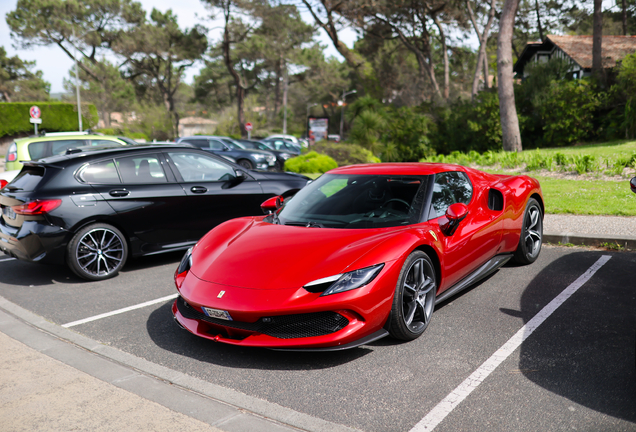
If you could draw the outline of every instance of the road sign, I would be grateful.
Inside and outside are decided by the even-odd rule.
[[[32,106],[29,111],[30,115],[31,118],[35,119],[40,118],[41,112],[38,106]]]
[[[253,125],[249,122],[245,124],[245,128],[247,132],[251,131],[253,126],[251,126]]]
[[[40,124],[42,123],[42,119],[36,118],[30,118],[30,123],[35,124]]]

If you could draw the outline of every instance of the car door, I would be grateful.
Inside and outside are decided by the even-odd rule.
[[[227,220],[237,217],[263,214],[259,205],[272,195],[266,196],[260,184],[246,173],[244,179],[237,179],[235,168],[220,158],[194,151],[172,149],[165,152],[166,157],[187,198],[182,210],[191,222],[190,226],[199,238],[215,226]]]
[[[445,172],[436,174],[434,186],[431,211],[436,213],[432,216],[437,217],[438,222],[442,221],[447,208],[454,203],[462,203],[468,205],[468,214],[452,235],[441,234],[444,250],[445,279],[447,286],[451,286],[468,275],[496,254],[501,243],[501,234],[502,223],[498,213],[486,211],[481,204],[483,192],[474,187],[466,173],[460,172]]]
[[[180,206],[185,196],[183,189],[169,170],[164,169],[165,161],[159,153],[138,153],[89,164],[80,174],[83,179],[89,181],[92,186],[115,211],[120,224],[129,238],[132,255],[157,253],[184,248],[193,243],[186,228]],[[116,177],[111,176],[107,178],[97,173],[114,171]]]

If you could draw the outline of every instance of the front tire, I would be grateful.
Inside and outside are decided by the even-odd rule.
[[[527,203],[524,215],[519,243],[514,255],[514,261],[520,264],[526,265],[534,262],[538,257],[541,249],[543,230],[542,222],[543,218],[541,207],[536,199],[530,198]]]
[[[392,308],[389,319],[389,333],[394,338],[407,341],[415,339],[421,335],[429,325],[435,305],[437,282],[434,265],[428,255],[421,251],[414,251],[407,258],[400,273],[396,287]]]
[[[254,168],[252,162],[246,159],[242,159],[238,161],[238,165],[248,170],[252,170]]]
[[[118,229],[108,224],[97,223],[85,227],[78,231],[67,246],[67,264],[74,273],[81,278],[94,281],[107,279],[116,276],[126,261],[128,252],[125,237]]]

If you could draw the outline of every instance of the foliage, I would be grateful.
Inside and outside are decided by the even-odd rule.
[[[31,72],[35,65],[35,61],[23,61],[18,56],[8,57],[4,48],[0,46],[0,102],[11,102],[41,100],[47,100],[50,89],[50,84],[43,80],[43,75],[42,71]]]
[[[73,131],[78,130],[78,119],[76,105],[67,103],[44,101],[42,102],[28,102],[0,103],[0,136],[10,136],[26,132],[30,132],[34,130],[33,124],[29,122],[30,117],[29,110],[31,106],[37,105],[41,112],[42,124],[38,126],[38,130],[45,130],[50,132],[63,131]],[[96,125],[98,119],[96,107],[91,104],[86,104],[82,106],[82,123],[85,128],[89,128]]]
[[[320,154],[315,151],[311,151],[307,153],[290,159],[285,162],[284,170],[299,173],[324,173],[330,170],[338,167],[338,165],[334,159],[326,155]]]
[[[483,91],[478,93],[474,101],[458,100],[446,107],[433,108],[433,114],[436,118],[437,126],[437,133],[431,136],[432,146],[439,153],[450,153],[454,151],[466,151],[474,150],[480,152],[491,150],[497,150],[502,148],[502,136],[499,112],[499,100],[496,91]]]
[[[119,69],[106,59],[102,59],[101,62],[93,67],[93,72],[99,77],[99,81],[94,80],[82,69],[79,74],[81,85],[81,96],[82,100],[95,104],[106,126],[110,126],[110,116],[112,112],[125,111],[131,107],[135,101],[135,94],[133,85],[122,77]],[[64,87],[70,93],[75,93],[75,71],[73,68],[70,72],[71,80],[64,80]]]
[[[348,165],[380,162],[380,160],[376,157],[367,149],[359,145],[350,143],[338,143],[327,141],[320,141],[311,147],[316,152],[327,155],[335,160],[338,166],[344,166]]]
[[[386,162],[401,162],[416,161],[423,157],[434,153],[431,147],[430,135],[434,130],[435,126],[429,116],[425,115],[421,110],[415,107],[402,107],[398,108],[390,107],[388,110],[388,127],[387,132],[383,139],[384,146],[381,152],[382,160]]]

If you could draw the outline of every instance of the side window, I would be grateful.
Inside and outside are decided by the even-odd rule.
[[[123,183],[134,184],[165,183],[167,180],[162,167],[156,155],[146,155],[127,157],[117,159],[117,167],[121,176]]]
[[[122,145],[122,144],[116,141],[108,140],[97,140],[93,139],[92,141],[91,139],[91,146],[105,146],[103,145],[110,146],[117,146]]]
[[[57,155],[64,154],[68,149],[80,147],[88,145],[88,140],[60,140],[58,141],[51,141],[51,155]]]
[[[224,149],[225,147],[223,143],[219,141],[214,140],[210,140],[209,145],[209,147],[210,149],[220,151]]]
[[[120,184],[120,179],[113,160],[108,160],[87,165],[81,170],[78,176],[81,180],[87,183],[100,184]]]
[[[168,154],[172,162],[185,182],[210,181],[226,181],[234,177],[235,173],[232,167],[221,162],[214,158],[199,154],[183,152],[170,152]]]
[[[443,216],[449,206],[455,203],[461,203],[468,204],[472,197],[472,185],[467,175],[463,172],[444,172],[435,175],[435,182],[432,200],[432,205],[436,213],[437,217]]]
[[[204,139],[189,139],[187,140],[181,141],[190,144],[198,148],[209,148],[209,145],[208,140]]]

